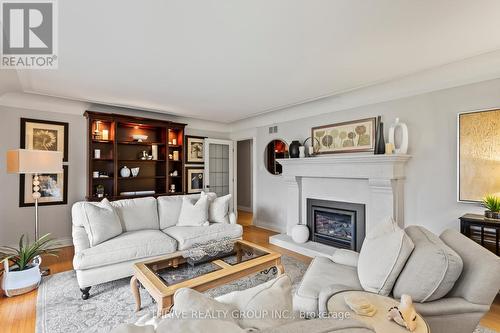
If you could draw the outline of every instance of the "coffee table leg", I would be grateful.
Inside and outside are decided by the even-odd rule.
[[[159,318],[163,316],[165,314],[169,313],[173,305],[172,297],[170,296],[168,297],[164,297],[161,301],[157,302],[157,317]]]
[[[284,274],[285,270],[284,267],[281,262],[281,259],[278,259],[276,262],[276,267],[278,271],[278,275],[280,275]]]
[[[130,285],[131,289],[136,305],[135,311],[137,312],[140,311],[141,307],[141,301],[140,297],[138,280],[136,276],[135,275],[131,278]]]

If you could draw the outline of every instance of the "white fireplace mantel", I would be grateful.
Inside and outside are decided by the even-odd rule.
[[[325,184],[327,179],[342,179],[347,191],[351,189],[351,181],[353,192],[360,181],[364,182],[366,187],[366,222],[366,233],[377,223],[384,221],[391,215],[399,225],[404,226],[404,202],[403,198],[404,192],[405,164],[412,157],[408,155],[379,155],[343,154],[322,157],[283,159],[276,160],[283,166],[283,179],[287,186],[286,190],[287,204],[286,210],[287,232],[286,236],[290,237],[293,227],[298,224],[307,224],[303,220],[305,205],[305,195],[302,191],[303,183],[309,179],[325,179]],[[318,184],[318,195],[325,195],[328,191],[327,185]],[[316,196],[314,190],[309,185],[307,196],[321,198]],[[340,197],[337,190],[334,198],[339,201],[351,201]],[[281,239],[278,234],[276,239]]]

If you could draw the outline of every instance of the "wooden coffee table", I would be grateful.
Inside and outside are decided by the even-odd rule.
[[[284,274],[284,269],[281,263],[281,254],[247,241],[237,240],[234,244],[235,254],[194,266],[190,266],[180,252],[175,253],[146,261],[134,264],[134,275],[129,283],[136,302],[136,311],[141,310],[141,302],[139,290],[141,284],[145,288],[157,304],[157,315],[160,316],[164,313],[169,312],[173,304],[173,296],[177,289],[187,287],[201,292],[239,279],[248,275],[268,270],[276,267],[278,274]]]

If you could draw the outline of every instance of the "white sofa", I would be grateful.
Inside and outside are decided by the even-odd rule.
[[[92,247],[84,226],[87,216],[83,206],[89,202],[76,202],[72,208],[72,235],[75,252],[73,264],[83,299],[88,299],[90,287],[94,285],[127,277],[133,274],[133,263],[190,248],[195,244],[228,237],[232,239],[239,239],[242,235],[242,227],[236,223],[236,217],[233,212],[229,212],[229,223],[212,223],[208,226],[176,226],[182,205],[182,195],[174,196],[150,197],[119,200],[111,203],[122,224],[123,233],[111,239]],[[194,199],[198,199],[200,194],[188,195]]]

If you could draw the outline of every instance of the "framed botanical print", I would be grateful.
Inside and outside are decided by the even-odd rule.
[[[186,190],[187,188],[187,193],[200,193],[204,188],[204,168],[192,167],[186,167],[186,179],[187,183]]]
[[[68,165],[63,165],[63,173],[59,174],[39,174],[40,190],[41,197],[37,200],[39,205],[56,205],[67,204],[68,188],[67,189],[68,179]],[[20,191],[19,206],[21,207],[34,206],[34,200],[32,196],[33,190],[33,174],[20,174]]]
[[[68,130],[69,126],[68,123],[24,118],[21,118],[21,130],[20,147],[24,149],[46,150],[51,151],[58,151],[63,152],[63,162],[68,162]]]
[[[500,195],[500,178],[496,175],[500,175],[500,109],[466,112],[458,114],[458,152],[457,171],[458,185],[457,196],[459,202],[480,202],[487,195],[491,194],[496,195]]]
[[[375,142],[375,137],[376,117],[364,119],[339,123],[316,127],[312,128],[311,132],[311,136],[319,147],[316,148],[317,154],[343,153],[354,152],[366,152],[374,150]]]
[[[194,136],[185,136],[186,144],[185,142],[186,152],[186,157],[185,164],[204,164],[204,154],[203,150],[204,146],[204,137]]]

